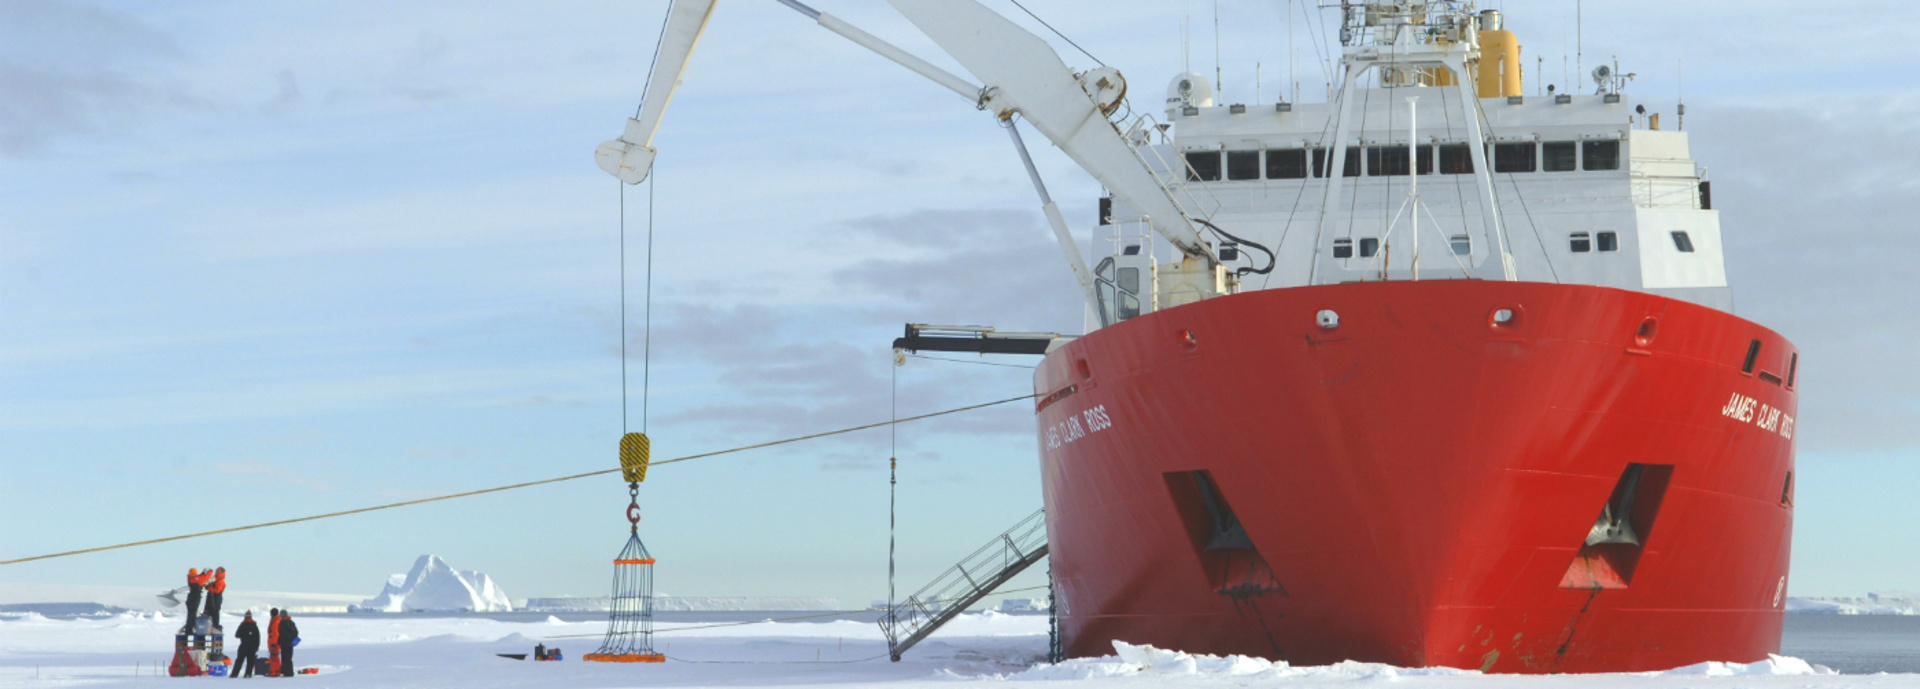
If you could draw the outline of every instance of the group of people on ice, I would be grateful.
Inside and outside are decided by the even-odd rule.
[[[264,676],[295,676],[293,650],[299,639],[299,632],[289,612],[274,608],[270,612],[267,624],[267,644],[269,655],[262,669],[259,657],[261,633],[251,610],[246,611],[234,635],[241,643],[234,656],[230,677],[253,676],[258,668]],[[224,566],[209,570],[190,567],[187,578],[186,623],[182,633],[195,634],[203,590],[206,602],[205,614],[209,620],[207,633],[219,634],[223,629],[220,613],[227,584]]]
[[[267,639],[269,654],[262,672],[265,676],[293,677],[296,673],[293,658],[294,647],[298,639],[298,629],[288,613],[274,608],[269,615]],[[234,635],[242,642],[234,657],[234,664],[229,673],[230,677],[252,676],[261,664],[258,654],[260,642],[260,632],[249,610]]]

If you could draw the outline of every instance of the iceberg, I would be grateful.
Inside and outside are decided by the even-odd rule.
[[[381,594],[348,607],[350,612],[401,612],[424,611],[511,612],[513,607],[505,593],[498,588],[486,574],[471,570],[456,570],[439,557],[429,554],[418,557],[409,573],[390,577]]]

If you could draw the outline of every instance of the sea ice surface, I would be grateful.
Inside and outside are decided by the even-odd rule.
[[[1112,655],[1048,664],[1040,662],[1047,644],[1046,616],[967,613],[893,663],[887,661],[885,643],[875,625],[855,621],[789,622],[716,627],[706,623],[660,623],[655,646],[670,659],[659,665],[585,663],[579,657],[597,648],[605,621],[568,622],[545,614],[510,623],[477,616],[373,615],[296,615],[303,639],[294,657],[300,667],[317,667],[321,674],[297,679],[311,686],[380,689],[444,686],[478,689],[656,686],[857,687],[1052,686],[1097,689],[1112,687],[1299,687],[1353,689],[1502,689],[1517,687],[1624,689],[1788,689],[1842,687],[1920,687],[1920,675],[1834,675],[1794,658],[1776,656],[1756,663],[1706,663],[1655,673],[1538,676],[1494,675],[1444,668],[1406,668],[1355,662],[1305,667],[1243,656],[1213,656],[1118,642]],[[30,613],[0,613],[0,688],[103,686],[179,687],[179,681],[157,675],[168,658],[179,615],[127,614],[56,619]],[[498,653],[530,653],[536,643],[562,649],[568,660],[550,663],[504,659]]]

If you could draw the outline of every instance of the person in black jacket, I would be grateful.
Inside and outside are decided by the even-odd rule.
[[[258,665],[257,654],[260,642],[260,633],[250,611],[246,611],[241,624],[237,627],[235,635],[241,642],[235,657],[235,663],[229,673],[229,677],[241,677],[244,668],[245,676],[251,677]]]
[[[279,624],[280,664],[281,676],[292,677],[296,675],[293,657],[293,649],[298,636],[298,630],[289,613],[283,611]]]
[[[197,618],[202,597],[202,587],[206,580],[202,579],[198,568],[190,568],[187,576],[188,590],[188,595],[185,605],[185,613],[186,621],[184,629],[186,634],[195,634],[195,623]]]

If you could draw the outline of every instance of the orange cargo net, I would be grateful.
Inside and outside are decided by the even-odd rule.
[[[654,558],[643,558],[641,559],[616,559],[613,564],[620,565],[648,565],[656,563]]]
[[[664,655],[656,654],[622,653],[618,654],[596,653],[590,653],[583,656],[583,660],[593,662],[657,663],[666,661]]]

